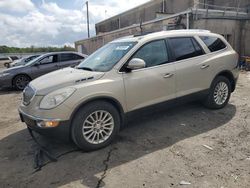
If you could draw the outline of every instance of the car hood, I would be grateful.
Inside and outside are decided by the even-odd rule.
[[[64,87],[71,86],[100,79],[105,73],[101,72],[95,72],[72,68],[65,68],[47,74],[36,79],[31,82],[30,83],[31,87],[33,87],[36,91],[36,95],[45,95],[51,92]]]
[[[2,71],[0,72],[9,73],[13,73],[17,71],[20,72],[20,70],[25,69],[26,66],[22,65],[17,65],[19,66],[16,66],[5,69]]]

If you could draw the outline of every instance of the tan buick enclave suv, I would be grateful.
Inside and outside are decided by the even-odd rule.
[[[37,132],[47,134],[51,134],[65,138],[70,138],[80,148],[87,151],[97,149],[108,145],[119,131],[126,113],[149,106],[172,100],[177,100],[189,96],[199,96],[207,108],[216,109],[222,108],[227,104],[231,94],[234,90],[238,75],[238,55],[221,35],[216,34],[203,30],[179,30],[177,31],[165,31],[139,36],[131,36],[110,42],[92,54],[75,68],[66,68],[47,74],[32,81],[23,92],[23,101],[19,109],[21,120],[26,123],[28,127]]]

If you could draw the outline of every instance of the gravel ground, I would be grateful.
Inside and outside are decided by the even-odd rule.
[[[19,119],[17,108],[21,100],[21,93],[12,91],[0,91],[0,187],[7,187],[115,187],[198,187],[225,188],[250,187],[250,139],[249,115],[250,107],[250,73],[243,72],[240,77],[236,90],[233,94],[229,104],[223,109],[214,111],[206,109],[198,103],[191,103],[168,109],[161,109],[145,112],[130,118],[126,128],[122,131],[113,144],[106,148],[94,152],[86,153],[77,150],[74,145],[52,140],[36,135],[40,141],[50,150],[52,154],[59,157],[57,162],[50,162],[45,159],[45,164],[40,171],[35,171],[33,167],[34,163],[34,155],[37,150],[36,145]],[[180,185],[181,181],[189,182],[191,185]]]

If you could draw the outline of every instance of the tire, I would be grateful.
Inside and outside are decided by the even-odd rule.
[[[31,80],[29,76],[25,75],[17,75],[13,80],[13,85],[15,88],[15,89],[19,90],[23,90],[28,84]]]
[[[222,76],[217,76],[212,83],[210,88],[209,93],[204,102],[204,104],[207,108],[214,109],[220,109],[226,106],[227,105],[230,98],[232,89],[231,86],[230,82],[226,77]],[[217,89],[221,88],[221,90],[220,91]],[[217,92],[217,96],[216,98],[216,94]],[[223,88],[225,89],[222,89]],[[218,93],[219,92],[221,93]],[[223,95],[220,95],[221,94]]]
[[[107,102],[103,101],[96,101],[88,104],[79,109],[72,121],[71,134],[72,139],[77,146],[81,149],[85,151],[90,151],[99,149],[109,145],[118,133],[120,129],[121,119],[120,121],[120,116],[117,109],[111,104]],[[104,121],[99,121],[99,120],[95,122],[96,118],[96,112],[99,119]],[[98,140],[99,137],[99,142]]]
[[[7,69],[8,68],[10,67],[10,63],[4,63],[4,65]]]

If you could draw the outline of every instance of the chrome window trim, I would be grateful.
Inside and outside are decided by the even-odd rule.
[[[228,45],[224,42],[226,46],[226,47],[220,50],[213,52],[212,52],[207,48],[209,51],[209,52],[206,51],[200,43],[202,50],[203,48],[204,54],[197,56],[181,60],[177,61],[170,62],[165,64],[153,66],[151,67],[146,67],[141,69],[135,70],[133,70],[129,73],[134,72],[136,72],[145,70],[149,69],[156,68],[164,66],[171,65],[175,63],[182,63],[183,61],[196,59],[202,57],[215,54],[219,52],[225,51],[228,50]],[[135,50],[130,57],[128,57],[124,63],[122,65],[117,72],[118,74],[122,74],[125,73],[126,75],[126,72],[124,72],[120,71],[123,66],[133,55],[138,49],[144,45],[143,43],[142,45]],[[200,41],[196,40],[195,36],[193,36],[195,40],[199,43],[199,42]],[[173,38],[171,37],[168,37],[165,39],[169,38]],[[190,37],[192,36],[187,36]],[[202,42],[205,44],[203,41]],[[154,41],[153,39],[152,41]]]

